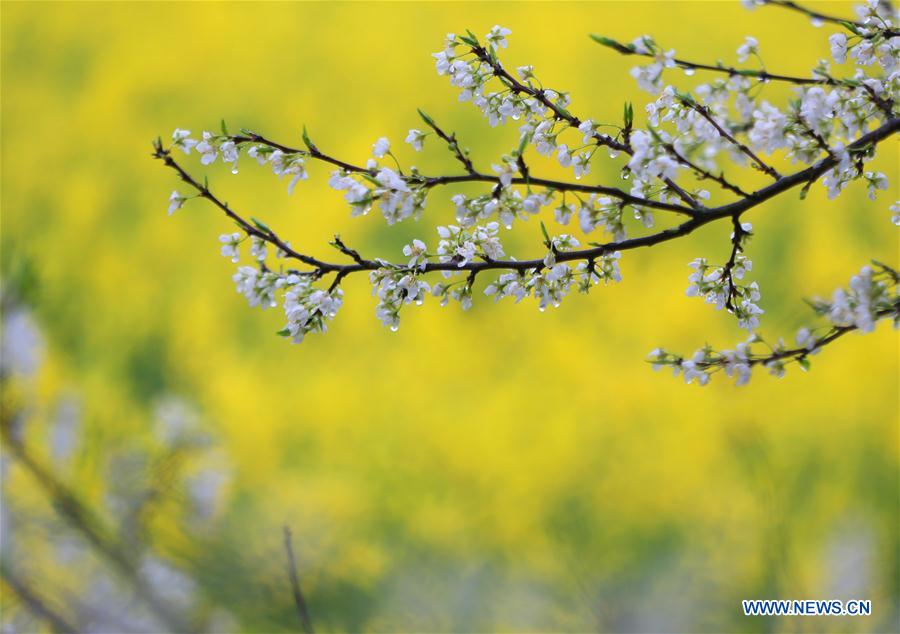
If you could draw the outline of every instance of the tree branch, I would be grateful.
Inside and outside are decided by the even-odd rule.
[[[803,183],[813,182],[838,163],[834,156],[828,156],[808,168],[780,178],[774,183],[748,194],[738,201],[692,214],[690,219],[674,227],[644,236],[608,242],[586,249],[561,252],[556,259],[560,262],[590,260],[615,251],[622,251],[651,246],[684,236],[709,223],[724,218],[737,216]],[[336,273],[342,277],[354,272],[384,268],[407,269],[406,265],[362,258],[351,264],[339,264],[325,261],[297,252],[267,227],[260,228],[244,219],[210,191],[208,187],[197,182],[173,159],[170,152],[157,141],[154,145],[154,156],[172,169],[204,198],[212,202],[249,235],[257,237],[279,248],[288,256],[314,268],[315,274]],[[471,261],[459,267],[455,262],[428,262],[417,271],[424,273],[435,271],[460,271],[476,272],[495,269],[524,271],[544,268],[543,257],[526,260],[501,260]],[[878,128],[862,136],[848,146],[849,152],[877,144],[893,135],[900,127],[900,118],[893,118]]]

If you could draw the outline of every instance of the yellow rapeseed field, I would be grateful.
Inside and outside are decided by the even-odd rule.
[[[683,240],[623,254],[623,282],[569,298],[558,309],[539,312],[532,301],[495,303],[478,289],[470,312],[432,302],[406,309],[398,333],[381,326],[364,276],[347,278],[345,305],[329,330],[295,347],[274,333],[283,326],[282,311],[251,309],[233,289],[233,265],[219,255],[217,237],[232,227],[212,206],[195,200],[168,218],[167,197],[180,184],[151,155],[151,140],[175,129],[250,128],[297,146],[304,125],[320,148],[363,163],[378,136],[390,137],[401,160],[435,172],[460,169],[437,143],[418,155],[402,142],[421,108],[458,135],[484,169],[517,144],[515,125],[493,128],[435,72],[432,54],[449,31],[484,33],[497,22],[513,30],[502,60],[510,67],[530,63],[546,84],[571,91],[573,111],[600,121],[620,121],[624,101],[632,101],[641,124],[649,97],[627,74],[633,62],[591,42],[589,32],[628,41],[645,32],[689,59],[730,61],[745,35],[756,36],[769,69],[802,75],[828,53],[828,28],[774,7],[747,12],[737,2],[291,3],[4,3],[2,9],[2,279],[6,296],[28,311],[43,342],[37,373],[8,383],[2,405],[20,419],[22,444],[110,528],[190,578],[190,605],[223,628],[252,632],[297,630],[282,544],[282,525],[292,527],[300,580],[317,631],[890,631],[898,624],[898,339],[887,323],[869,336],[849,336],[780,380],[759,372],[745,388],[719,376],[703,389],[651,370],[644,356],[659,344],[688,353],[705,342],[725,348],[746,337],[732,320],[684,292],[693,257],[727,258],[729,225],[713,224]],[[898,244],[887,207],[898,198],[896,141],[885,143],[875,164],[893,180],[872,204],[860,182],[831,202],[818,184],[803,202],[795,192],[748,213],[757,234],[748,248],[763,295],[763,334],[790,337],[812,317],[802,297],[828,296],[873,256],[897,267]],[[351,219],[346,204],[326,184],[330,169],[316,163],[291,197],[272,173],[243,158],[238,176],[220,163],[203,168],[193,155],[184,162],[235,207],[264,220],[307,252],[341,258],[327,243],[335,233],[368,255],[395,259],[413,236],[436,242],[435,225],[453,222],[452,190],[436,191],[423,218],[388,227],[378,213]],[[76,594],[108,573],[100,556],[72,566],[60,541],[66,530],[33,473],[6,453],[3,498],[24,521],[5,534],[3,556],[65,615]],[[744,619],[741,598],[872,598],[874,616],[855,619]],[[203,524],[185,519],[185,491],[174,483],[212,467],[220,477]],[[205,434],[201,446],[166,454],[160,428],[173,408]],[[542,254],[540,227],[534,220],[509,233],[509,250],[522,257]],[[64,412],[77,418],[78,434],[65,461],[55,457],[52,431]],[[125,500],[150,491],[133,535],[110,499],[126,484]],[[28,609],[7,583],[0,594],[4,623]],[[826,3],[829,12],[852,15],[849,3]],[[610,165],[588,178],[611,180],[617,169]],[[83,535],[71,534],[72,550],[90,548]],[[785,99],[789,89],[771,85],[771,99]]]

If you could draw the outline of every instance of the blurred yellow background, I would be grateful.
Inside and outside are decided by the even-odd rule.
[[[494,129],[435,72],[432,57],[447,31],[485,33],[496,22],[512,29],[505,65],[531,64],[546,85],[571,91],[573,113],[617,123],[624,101],[634,101],[640,124],[647,101],[627,73],[633,62],[589,41],[591,31],[626,41],[646,32],[687,59],[732,61],[744,35],[756,35],[769,69],[802,75],[828,53],[828,33],[776,7],[747,12],[736,2],[478,3],[4,3],[2,10],[2,262],[4,289],[30,310],[46,344],[41,369],[3,401],[28,410],[25,443],[51,463],[46,431],[66,398],[78,403],[81,430],[74,457],[56,470],[112,523],[109,461],[151,444],[160,404],[175,399],[197,412],[229,480],[215,498],[214,522],[199,530],[184,529],[164,490],[142,539],[195,580],[198,603],[225,607],[232,627],[255,632],[296,630],[281,544],[281,525],[293,527],[301,581],[319,630],[428,631],[896,631],[898,624],[898,337],[886,323],[866,337],[851,336],[814,358],[811,374],[792,369],[782,381],[759,372],[744,389],[719,376],[703,390],[649,369],[643,357],[658,345],[688,353],[708,341],[721,349],[745,338],[732,320],[684,294],[693,257],[726,258],[730,225],[714,224],[684,240],[623,255],[623,283],[568,297],[560,309],[539,313],[533,302],[495,304],[478,293],[471,312],[433,302],[404,310],[399,333],[381,327],[364,277],[347,278],[345,305],[329,330],[294,347],[276,335],[282,312],[251,309],[232,287],[232,265],[218,254],[217,236],[232,227],[214,208],[197,200],[167,218],[167,196],[180,183],[150,156],[152,139],[178,128],[217,130],[220,118],[296,147],[303,124],[321,150],[364,163],[376,138],[388,135],[402,160],[433,172],[459,169],[435,142],[417,156],[402,142],[420,107],[458,135],[484,169],[516,144],[515,125]],[[756,235],[748,250],[763,293],[763,334],[789,337],[812,317],[802,298],[830,294],[873,256],[896,267],[899,247],[887,207],[898,198],[896,142],[888,142],[876,162],[893,182],[873,205],[858,182],[832,202],[818,184],[802,203],[795,192],[749,213]],[[436,244],[435,225],[453,222],[452,189],[436,192],[423,219],[388,228],[377,212],[356,220],[327,184],[328,166],[314,164],[291,198],[272,174],[244,158],[235,177],[220,163],[204,169],[192,155],[185,163],[237,209],[264,220],[303,251],[338,259],[326,242],[336,232],[366,255],[395,258],[412,236]],[[744,619],[740,598],[872,598],[874,616],[856,619]],[[83,579],[55,557],[39,523],[5,538],[35,584],[62,604]],[[4,479],[4,495],[24,509],[42,504],[29,475],[11,458]],[[540,254],[540,227],[532,221],[503,236],[517,256]],[[125,468],[124,474],[151,488],[159,471]],[[10,619],[24,606],[7,588],[0,604]],[[616,170],[597,167],[590,178],[610,182]],[[853,15],[848,3],[827,3],[828,12]],[[777,102],[790,93],[769,85],[767,97]]]

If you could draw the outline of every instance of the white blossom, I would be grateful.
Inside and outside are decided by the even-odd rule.
[[[382,158],[390,152],[390,141],[385,137],[380,137],[373,146],[373,156],[377,158]]]
[[[835,33],[829,37],[829,41],[832,58],[834,59],[835,63],[843,64],[846,60],[848,48],[847,43],[847,36],[843,33]]]
[[[411,145],[416,152],[423,150],[423,142],[426,135],[422,131],[415,129],[410,129],[405,141],[407,143]]]
[[[753,126],[749,131],[748,136],[753,145],[759,149],[770,153],[785,146],[785,129],[787,122],[786,116],[777,108],[764,100],[753,113]]]
[[[306,276],[290,275],[285,280],[284,310],[287,321],[283,334],[291,337],[293,343],[301,343],[307,333],[314,332],[325,332],[327,328],[327,323],[335,317],[343,302],[343,290],[339,287],[331,291],[315,288],[312,284],[310,277]]]
[[[752,55],[758,55],[758,41],[755,37],[746,36],[744,42],[737,50],[738,61],[742,63],[747,61],[748,58]]]
[[[486,36],[487,42],[494,48],[506,48],[508,44],[506,37],[511,34],[511,30],[497,25],[495,25]]]
[[[195,145],[195,149],[201,154],[201,163],[204,165],[208,165],[214,162],[217,158],[218,152],[215,142],[215,137],[210,132],[204,131],[202,134],[202,140]]]
[[[171,216],[172,214],[183,206],[188,197],[183,196],[177,191],[173,191],[169,198],[168,215]]]
[[[239,245],[243,238],[240,233],[235,232],[231,234],[222,234],[219,238],[219,240],[222,245],[220,251],[222,256],[225,257],[230,258],[232,262],[236,263],[240,260]]]
[[[251,243],[250,256],[260,261],[265,260],[267,256],[267,242],[258,236],[252,236]]]
[[[186,154],[190,154],[191,149],[199,143],[194,139],[190,138],[191,131],[187,130],[176,128],[172,135],[173,144],[181,149]]]
[[[412,243],[408,244],[403,247],[403,254],[410,258],[407,265],[411,268],[419,268],[424,269],[427,263],[427,256],[425,243],[415,238]]]
[[[877,190],[887,190],[889,185],[887,177],[883,173],[879,172],[868,171],[864,173],[864,177],[867,182],[868,197],[872,200],[876,200],[876,194]]]

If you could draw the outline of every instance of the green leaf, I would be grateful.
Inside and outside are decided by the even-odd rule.
[[[541,221],[540,224],[541,229],[545,242],[545,244],[549,247],[551,243],[550,237],[543,221]]]
[[[801,200],[805,200],[812,185],[814,181],[808,181],[800,191],[799,196]]]
[[[798,365],[805,371],[809,371],[811,364],[807,357],[799,357],[797,360]]]
[[[529,134],[523,136],[518,147],[518,155],[520,158],[523,154],[527,146],[531,139],[531,135]]]
[[[315,145],[314,145],[309,137],[307,130],[304,124],[302,134],[302,139],[304,143],[311,151],[315,151],[316,149]]]
[[[220,123],[221,127],[222,134],[225,136],[230,136],[224,119],[222,119]]]
[[[271,234],[272,230],[263,222],[251,216],[251,220],[257,228],[263,231]]]
[[[625,128],[628,129],[632,128],[633,122],[633,108],[631,102],[626,102],[624,105],[623,119]]]
[[[693,97],[690,93],[678,91],[676,89],[676,94],[679,99],[684,103],[688,105],[694,105],[695,101]]]
[[[290,330],[286,327],[276,332],[276,335],[283,337],[287,337],[290,336]]]
[[[424,122],[430,127],[435,127],[435,123],[432,118],[428,115],[421,109],[417,108],[417,112]]]
[[[611,38],[595,34],[591,34],[590,36],[592,40],[602,45],[612,49],[622,54],[635,54],[636,48],[634,44],[623,44]]]
[[[860,32],[856,26],[852,23],[848,21],[839,21],[840,24],[855,34],[860,36]]]

